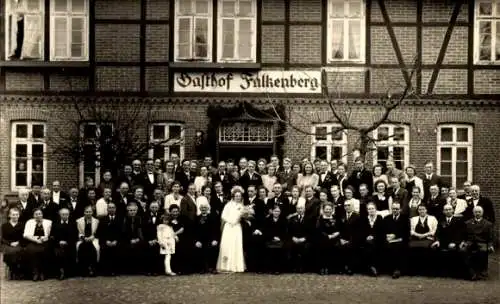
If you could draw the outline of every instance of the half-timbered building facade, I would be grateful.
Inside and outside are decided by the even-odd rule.
[[[369,163],[385,162],[391,156],[400,168],[414,163],[420,169],[428,159],[436,164],[437,172],[458,189],[468,179],[480,184],[484,193],[496,201],[500,200],[498,159],[500,128],[500,10],[500,0],[437,1],[423,0],[61,0],[2,0],[0,26],[0,194],[11,194],[37,180],[47,185],[57,178],[66,186],[82,184],[85,176],[99,177],[101,173],[93,158],[97,152],[90,139],[97,131],[93,121],[83,120],[80,130],[67,127],[67,117],[76,104],[96,103],[101,106],[147,104],[152,108],[152,120],[141,128],[143,140],[152,142],[172,138],[161,148],[148,151],[150,157],[166,159],[174,152],[189,160],[210,152],[215,159],[269,156],[274,153],[297,160],[305,157],[339,159],[351,164],[357,139],[353,132],[331,133],[338,125],[330,109],[329,100],[350,109],[352,124],[370,124],[380,109],[376,101],[399,94],[406,86],[413,92],[373,134],[379,143],[368,159]],[[77,166],[50,157],[61,128],[81,139],[86,160]],[[255,116],[256,112],[278,114],[286,123]]]

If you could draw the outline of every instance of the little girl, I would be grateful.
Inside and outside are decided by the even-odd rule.
[[[173,229],[171,225],[169,216],[167,214],[163,216],[163,223],[157,226],[157,238],[160,245],[160,254],[165,256],[164,262],[165,268],[165,274],[172,276],[176,275],[171,268],[171,259],[173,254],[175,254],[175,244],[176,242],[175,237],[176,237]]]

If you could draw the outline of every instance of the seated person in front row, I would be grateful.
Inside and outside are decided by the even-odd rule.
[[[487,278],[488,262],[488,253],[493,253],[494,251],[493,243],[494,239],[493,232],[493,224],[489,221],[483,218],[483,209],[480,205],[473,208],[474,218],[465,222],[465,236],[463,241],[460,245],[460,249],[464,254],[465,260],[471,280],[477,280],[483,278]]]
[[[425,205],[421,204],[417,207],[418,216],[410,218],[410,240],[409,244],[410,252],[411,270],[424,270],[425,273],[428,270],[434,270],[433,267],[429,261],[433,261],[430,246],[434,243],[436,230],[438,225],[437,219],[433,216],[427,214],[427,209]]]
[[[268,262],[267,269],[270,272],[277,274],[283,271],[285,266],[284,261],[286,257],[285,252],[285,245],[287,230],[287,222],[285,215],[281,215],[281,210],[279,205],[274,205],[271,212],[272,212],[270,216],[266,218],[263,227],[263,232],[265,241],[267,261]]]
[[[454,217],[454,210],[452,205],[446,204],[443,208],[444,217],[439,222],[436,233],[436,240],[431,247],[438,250],[438,264],[441,271],[442,269],[444,276],[449,271],[455,271],[462,268],[457,255],[458,249],[464,230],[463,221],[458,217]]]
[[[52,226],[52,222],[50,220],[44,219],[42,209],[34,209],[33,214],[33,218],[27,221],[25,225],[23,236],[28,242],[27,246],[25,248],[26,258],[31,264],[31,268],[33,272],[33,281],[44,280],[47,269],[47,262],[49,255],[49,238]]]
[[[408,217],[401,212],[401,206],[399,202],[392,202],[392,215],[388,215],[383,219],[384,223],[384,234],[387,259],[387,264],[388,270],[392,272],[392,276],[395,280],[400,277],[403,267],[406,263],[407,247],[410,228]]]
[[[64,279],[69,271],[71,271],[74,265],[75,257],[75,247],[77,239],[77,231],[74,223],[70,222],[70,210],[64,207],[59,212],[59,220],[55,221],[53,224],[50,237],[54,247],[55,261],[58,267],[60,280]]]
[[[296,206],[296,214],[292,215],[288,224],[288,236],[290,239],[290,261],[294,272],[302,272],[308,267],[307,262],[310,256],[309,253],[312,241],[310,237],[311,231],[310,223],[304,220],[305,206],[301,204]]]
[[[339,222],[334,214],[334,209],[332,204],[328,203],[322,206],[322,214],[318,219],[316,228],[317,230],[317,241],[315,250],[317,255],[320,270],[320,274],[325,275],[334,272],[340,272],[340,267],[339,262],[340,256],[338,251],[340,240],[340,232],[341,230]]]
[[[8,215],[9,221],[3,224],[2,223],[1,234],[2,238],[1,240],[3,256],[3,259],[9,268],[10,279],[16,279],[21,276],[22,257],[24,249],[23,246],[23,233],[24,225],[19,221],[20,215],[19,209],[15,208],[9,208]]]
[[[94,276],[96,267],[99,260],[100,248],[97,236],[97,229],[100,221],[93,217],[93,209],[90,205],[84,208],[84,216],[80,218],[76,221],[76,224],[78,231],[77,253],[78,262],[80,269],[90,276]]]
[[[100,243],[101,253],[100,263],[101,269],[104,274],[113,276],[119,272],[120,262],[120,255],[119,249],[123,219],[117,215],[117,206],[113,201],[107,204],[107,216],[100,219],[98,230],[98,238]]]
[[[372,276],[378,276],[378,269],[380,262],[380,255],[384,239],[383,223],[383,219],[382,215],[378,213],[375,203],[368,203],[367,207],[368,217],[361,220],[360,230],[361,232],[360,245],[363,256],[362,260],[369,269]]]

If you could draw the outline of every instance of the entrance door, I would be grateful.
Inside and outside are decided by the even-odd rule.
[[[258,160],[260,158],[268,159],[274,153],[274,124],[249,121],[227,121],[222,124],[219,129],[218,156],[218,160],[226,160],[230,158],[238,162],[239,158],[244,157],[254,160]]]

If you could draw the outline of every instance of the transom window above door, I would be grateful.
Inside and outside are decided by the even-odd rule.
[[[217,62],[256,62],[257,0],[175,0],[175,35],[174,39],[175,47],[174,53],[175,61],[196,61],[213,62],[215,57]],[[214,29],[214,14],[217,19],[216,27]]]
[[[274,130],[272,124],[267,124],[247,122],[228,122],[221,125],[219,131],[219,143],[243,143],[268,144],[274,142]]]

